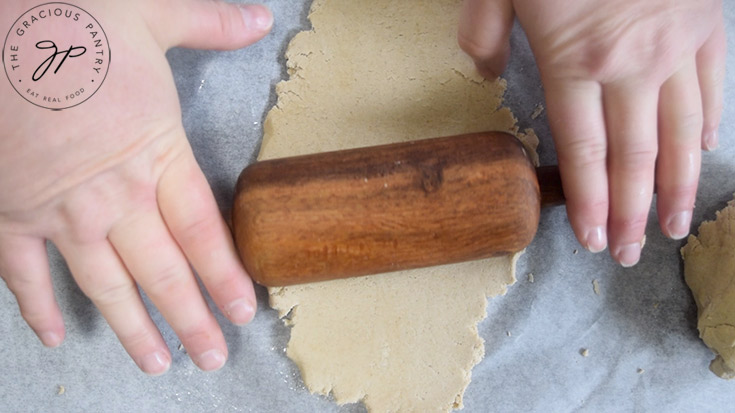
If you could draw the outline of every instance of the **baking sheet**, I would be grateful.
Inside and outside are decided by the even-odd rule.
[[[712,354],[697,337],[695,303],[684,283],[679,250],[684,242],[667,240],[660,233],[653,207],[641,264],[626,270],[613,263],[607,252],[595,255],[584,251],[575,240],[562,207],[543,211],[538,235],[519,262],[516,283],[505,296],[490,300],[487,319],[479,325],[487,356],[474,370],[464,400],[466,412],[505,411],[725,411],[735,403],[735,383],[718,379],[707,369]],[[66,342],[59,349],[44,349],[19,314],[13,295],[0,287],[0,411],[136,411],[364,412],[362,405],[337,406],[327,398],[310,395],[303,386],[297,369],[284,354],[289,332],[267,306],[267,292],[258,286],[259,312],[252,325],[237,328],[217,314],[231,352],[224,369],[213,373],[200,372],[179,347],[180,343],[154,307],[146,303],[174,356],[170,372],[154,379],[140,372],[89,300],[77,289],[56,249],[49,247],[56,292],[67,326]],[[198,159],[223,209],[228,208],[239,171],[254,159],[262,133],[262,121],[275,100],[274,84],[286,76],[283,53],[291,36],[307,27],[308,0],[264,0],[273,10],[277,21],[272,34],[255,46],[236,52],[174,50],[168,53],[182,102],[184,123]],[[734,75],[728,71],[719,151],[705,154],[694,222],[714,218],[714,211],[723,207],[735,191]],[[512,38],[514,51],[506,77],[509,87],[505,100],[519,119],[521,128],[533,127],[541,138],[540,152],[542,165],[556,162],[544,115],[530,119],[537,105],[544,102],[537,71],[522,32],[516,26]],[[725,7],[728,37],[731,43],[735,34],[735,10]],[[728,53],[728,66],[735,67],[735,52]],[[595,279],[600,295],[593,289]]]

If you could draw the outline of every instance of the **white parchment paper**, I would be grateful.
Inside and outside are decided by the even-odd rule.
[[[488,319],[480,325],[480,334],[486,339],[486,358],[473,371],[473,379],[464,397],[465,412],[506,411],[728,411],[735,402],[735,383],[719,379],[707,370],[712,354],[697,337],[695,304],[684,282],[679,250],[683,243],[661,236],[653,207],[641,263],[630,270],[618,267],[606,253],[594,255],[583,250],[572,235],[563,206],[543,211],[538,235],[518,264],[518,281],[504,296],[490,300]],[[13,295],[0,288],[0,406],[1,411],[35,411],[176,412],[180,411],[327,412],[364,411],[362,405],[337,406],[328,399],[310,395],[302,386],[298,371],[283,352],[290,333],[268,307],[265,289],[258,288],[259,314],[249,327],[234,327],[218,314],[230,349],[230,360],[220,372],[201,373],[178,347],[180,343],[153,306],[147,303],[173,354],[173,368],[163,377],[149,378],[137,369],[95,308],[74,284],[59,254],[49,246],[56,292],[66,321],[67,339],[59,349],[44,349],[19,314]],[[253,47],[235,52],[172,50],[169,55],[183,106],[184,123],[196,154],[223,210],[229,208],[236,178],[243,167],[253,161],[261,138],[263,117],[274,100],[274,85],[286,75],[282,54],[293,34],[308,27],[308,0],[266,0],[277,18],[272,35]],[[735,76],[729,70],[725,89],[726,103],[720,134],[720,150],[704,155],[701,183],[694,222],[712,218],[735,193]],[[534,120],[531,115],[544,98],[537,71],[522,32],[516,27],[512,39],[514,51],[506,76],[509,86],[506,101],[519,119],[521,128],[534,127],[541,140],[540,152],[542,165],[556,162],[544,112]],[[725,3],[728,37],[735,37],[735,9]],[[729,68],[735,67],[735,52],[728,53]]]

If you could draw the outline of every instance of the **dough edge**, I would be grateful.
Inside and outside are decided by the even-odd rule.
[[[690,235],[687,243],[681,250],[684,265],[686,282],[693,294],[698,310],[698,330],[703,341],[716,355],[710,364],[710,370],[719,377],[729,380],[735,378],[735,200],[731,200],[724,209],[717,211],[715,220],[702,222],[698,230],[698,236]]]

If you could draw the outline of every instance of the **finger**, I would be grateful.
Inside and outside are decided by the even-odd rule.
[[[231,233],[222,217],[206,179],[194,159],[193,154],[190,153],[173,163],[160,179],[158,192],[160,209],[170,231],[194,267],[211,296],[220,309],[233,323],[241,325],[250,322],[255,314],[256,300],[252,282],[244,269],[234,246]]]
[[[168,46],[176,46],[200,49],[231,50],[251,45],[265,36],[271,29],[273,22],[273,16],[268,8],[261,5],[239,4],[230,4],[223,1],[185,0],[161,11],[170,23],[166,26],[174,30],[171,35],[172,43]]]
[[[510,56],[510,36],[514,18],[513,6],[511,0],[465,0],[462,7],[458,35],[458,41],[461,48],[474,60],[479,72],[484,76],[491,78],[499,77],[504,71]]]
[[[700,96],[696,65],[693,60],[665,82],[660,91],[659,106],[659,155],[656,174],[658,216],[662,230],[669,238],[681,239],[689,234],[700,170],[701,157],[702,103],[696,97]]]
[[[701,92],[703,112],[702,149],[713,150],[718,146],[718,127],[721,119],[724,95],[724,91],[726,52],[726,38],[723,20],[720,19],[711,36],[700,49],[697,54],[697,70]]]
[[[157,210],[149,208],[115,225],[109,233],[109,239],[131,274],[171,326],[182,342],[195,364],[205,371],[216,370],[223,366],[226,360],[227,350],[222,333],[215,319],[209,310],[196,281],[186,260],[165,226]]]
[[[639,261],[648,213],[652,200],[655,165],[658,147],[657,142],[657,124],[658,88],[627,84],[612,84],[603,87],[604,101],[608,139],[608,166],[610,206],[608,228],[612,256],[625,267],[633,266]]]
[[[146,310],[134,281],[125,268],[117,254],[107,240],[84,245],[74,244],[65,240],[55,240],[55,243],[66,260],[77,283],[84,293],[92,300],[117,336],[123,346],[142,371],[150,375],[160,375],[167,371],[171,363],[171,357],[166,345],[158,330]]]
[[[608,192],[606,133],[602,105],[601,86],[595,81],[557,81],[549,78],[545,83],[549,120],[556,147],[565,196],[567,200],[566,205],[571,225],[580,243],[591,252],[603,251],[607,245]]]
[[[11,292],[16,296],[22,317],[34,331],[45,346],[50,347],[57,347],[62,343],[65,333],[62,315],[54,295],[50,274],[45,239],[24,236],[2,235],[0,239],[0,276],[6,283]]]

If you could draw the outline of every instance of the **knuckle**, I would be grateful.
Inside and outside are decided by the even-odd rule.
[[[615,170],[624,173],[653,170],[657,157],[657,149],[656,147],[628,145],[611,157],[611,163]]]
[[[123,343],[125,347],[132,349],[144,349],[155,344],[156,338],[152,332],[144,328],[135,328],[129,331],[116,332],[121,343]]]
[[[614,216],[610,218],[610,225],[618,230],[622,234],[635,234],[644,233],[647,222],[647,214],[631,213],[621,216]],[[633,238],[639,238],[638,236]]]
[[[565,143],[563,150],[559,150],[559,161],[572,167],[577,171],[581,171],[593,167],[605,164],[607,155],[607,146],[604,140],[593,140],[577,139]]]
[[[22,298],[36,294],[40,289],[33,279],[27,276],[20,274],[13,275],[15,276],[6,275],[2,277],[8,288],[16,297],[20,303]]]
[[[578,64],[581,68],[581,76],[599,80],[603,82],[610,82],[616,79],[621,72],[622,62],[620,55],[619,47],[615,46],[608,50],[604,48],[592,47],[584,54],[577,57],[569,57],[573,59],[580,59]]]
[[[703,126],[703,113],[700,111],[690,111],[680,115],[677,119],[677,135],[682,139],[689,140],[693,137],[699,140]]]
[[[199,348],[211,348],[213,344],[218,340],[218,336],[222,333],[217,333],[219,327],[213,326],[206,318],[192,322],[184,328],[177,329],[177,335],[182,342],[188,347]]]
[[[116,212],[114,207],[100,207],[100,205],[115,205],[115,199],[104,192],[108,189],[100,189],[99,183],[95,182],[90,186],[84,189],[78,189],[69,195],[65,202],[58,206],[56,212],[61,224],[56,229],[55,234],[57,238],[63,238],[76,243],[85,244],[97,242],[106,239],[110,224],[114,219]]]
[[[169,264],[158,270],[153,278],[147,284],[146,293],[153,298],[154,297],[158,297],[169,296],[173,294],[184,285],[183,280],[187,273],[180,266],[175,263]]]
[[[560,31],[548,40],[553,46],[543,53],[541,60],[559,69],[574,70],[574,75],[594,79],[603,83],[609,83],[630,77],[661,81],[668,77],[681,59],[683,54],[688,52],[685,45],[681,42],[681,20],[687,18],[673,12],[663,18],[657,9],[644,5],[643,1],[636,19],[617,18],[615,14],[600,13],[586,20],[576,32],[576,36],[569,36],[568,31]],[[604,20],[599,19],[604,15]]]
[[[233,20],[234,19],[233,15],[230,11],[229,5],[217,2],[212,4],[214,8],[214,12],[219,25],[217,29],[220,35],[224,37],[229,37],[235,35],[235,24]]]
[[[592,222],[604,221],[609,208],[609,203],[607,199],[591,199],[580,197],[567,199],[567,204],[571,214],[576,218],[584,218]]]
[[[457,39],[459,47],[471,57],[482,59],[488,59],[495,56],[500,52],[494,43],[483,42],[475,36],[460,33]]]
[[[671,203],[675,202],[679,204],[687,205],[693,208],[697,190],[698,184],[696,181],[691,183],[676,183],[668,185],[661,185],[657,190],[659,203]]]
[[[703,114],[703,128],[710,130],[716,130],[719,126],[721,115],[723,111],[723,104],[721,100],[719,100],[716,102],[710,103],[705,106]]]
[[[87,288],[87,296],[99,307],[109,308],[124,303],[129,302],[136,298],[137,298],[137,290],[131,281],[130,283],[123,282],[121,283],[111,283],[104,285],[99,285]]]
[[[46,323],[49,317],[47,313],[36,306],[32,306],[25,303],[19,301],[19,307],[21,315],[28,325],[34,327],[38,327]]]
[[[222,227],[221,220],[218,214],[213,214],[204,212],[196,213],[193,217],[189,219],[179,228],[178,235],[182,243],[189,244],[210,245],[218,236]]]
[[[566,37],[560,37],[554,36],[550,41],[551,45],[548,49],[541,51],[540,60],[543,66],[547,67],[549,73],[565,73],[569,76],[578,78],[591,79],[604,83],[609,83],[631,70],[628,60],[625,58],[629,49],[626,44],[628,41],[625,34],[621,33],[612,36],[594,31],[582,32],[575,40],[570,40]]]
[[[240,286],[241,280],[240,273],[235,271],[229,271],[221,274],[221,277],[218,277],[212,281],[212,287],[208,289],[211,295],[215,298],[224,296],[228,296],[234,292],[241,290]]]

